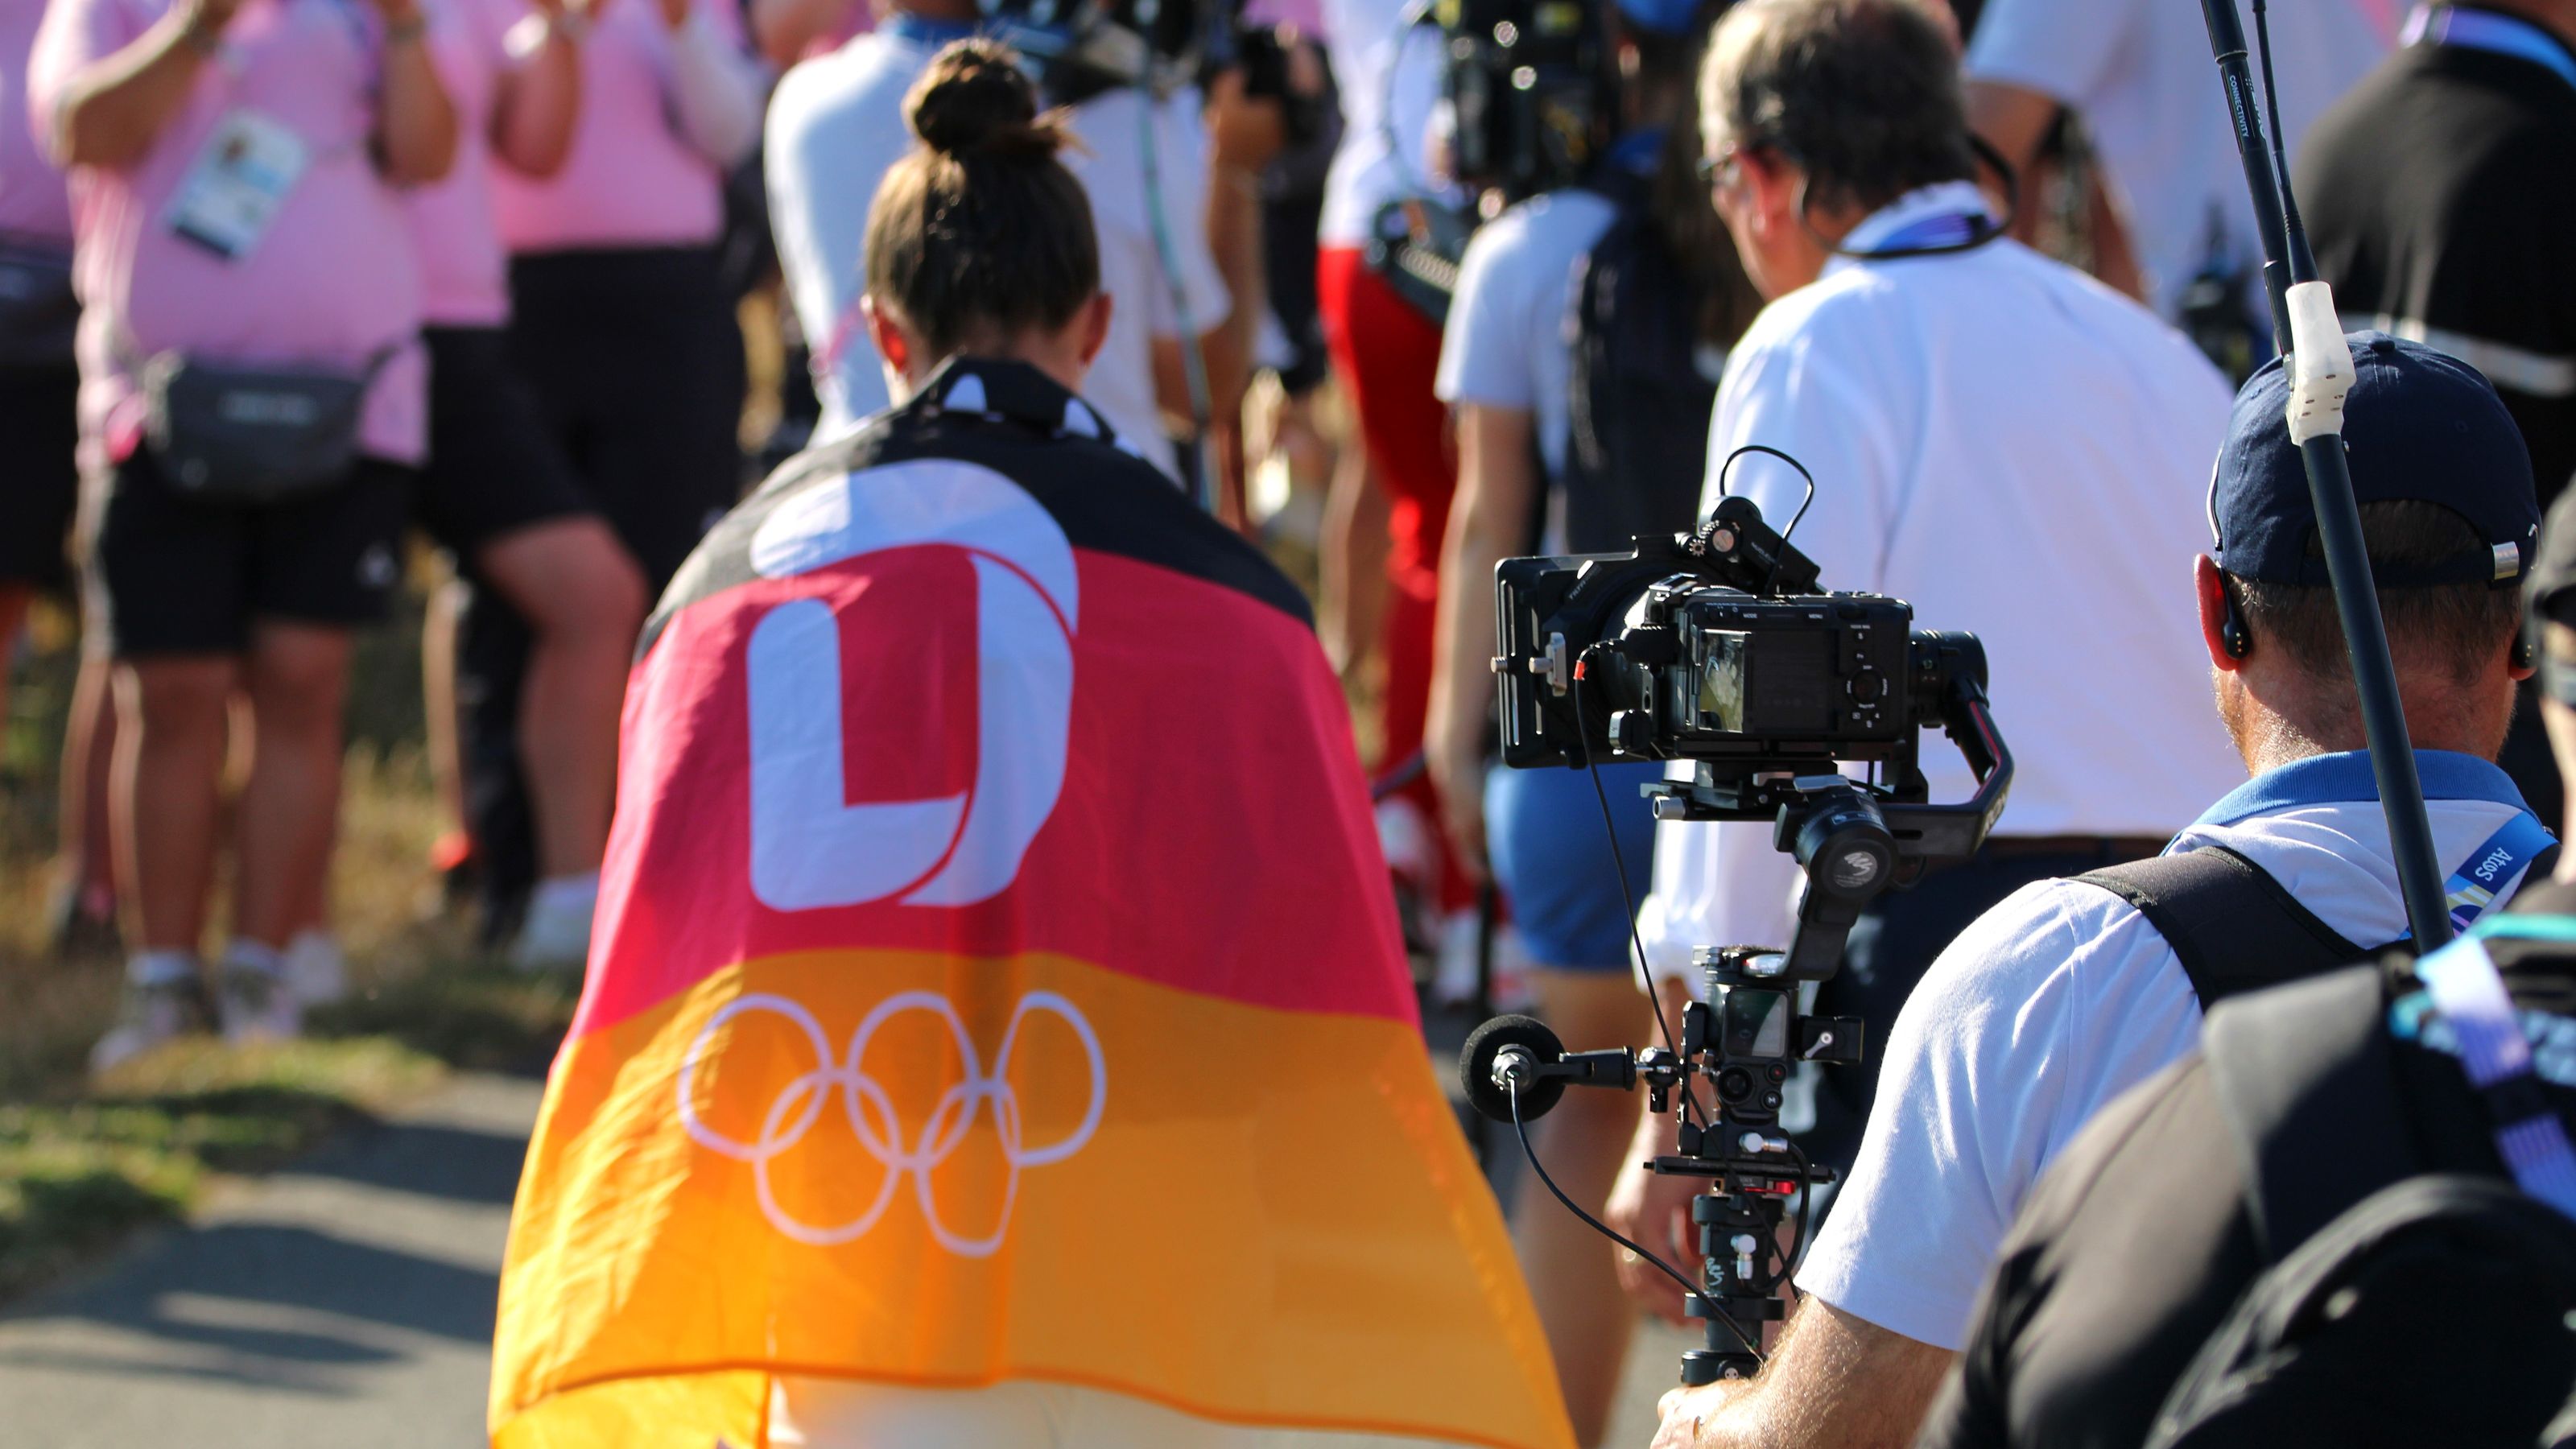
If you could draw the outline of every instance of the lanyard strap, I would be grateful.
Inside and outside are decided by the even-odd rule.
[[[2446,897],[2454,933],[2465,932],[2495,902],[2496,894],[2522,874],[2533,861],[2557,843],[2555,838],[2530,811],[2518,812],[2483,843],[2452,873],[2446,884]]]
[[[2571,56],[2567,46],[2542,27],[2525,20],[2495,12],[2441,5],[2418,8],[2410,17],[2401,38],[2407,45],[2430,44],[2480,50],[2526,60],[2551,70],[2570,85],[2576,87],[2576,56]]]
[[[2415,971],[2456,1038],[2465,1075],[2484,1100],[2497,1152],[2523,1191],[2576,1218],[2576,1152],[2532,1071],[2532,1054],[2506,988],[2480,937],[2468,935],[2416,963]]]

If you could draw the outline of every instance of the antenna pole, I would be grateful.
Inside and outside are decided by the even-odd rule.
[[[2285,203],[2290,178],[2274,174],[2235,0],[2200,0],[2266,254],[2263,272],[2276,332],[2292,382],[2289,430],[2301,453],[2359,700],[2364,729],[2414,943],[2427,953],[2452,939],[2442,873],[2434,846],[2341,437],[2343,405],[2354,371],[2329,289],[2320,281],[2306,235]]]

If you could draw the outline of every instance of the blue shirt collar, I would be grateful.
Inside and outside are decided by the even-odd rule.
[[[2262,773],[2222,798],[2195,823],[2202,826],[2229,825],[2254,816],[2314,805],[2377,802],[2380,796],[2367,751],[2353,751],[2309,757]],[[2414,755],[2426,800],[2478,800],[2527,811],[2527,804],[2505,772],[2491,762],[2463,753],[2419,749]]]
[[[2408,45],[2433,44],[2475,49],[2516,57],[2550,69],[2572,86],[2576,86],[2576,57],[2568,43],[2543,26],[2518,16],[2477,8],[2446,5],[2419,6],[2408,18],[2400,42]]]
[[[898,12],[886,18],[879,30],[903,41],[925,48],[940,48],[956,41],[972,38],[979,33],[979,24],[968,21],[945,21],[908,12]]]

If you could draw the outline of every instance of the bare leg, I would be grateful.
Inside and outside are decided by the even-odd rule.
[[[594,517],[558,519],[516,532],[484,547],[475,562],[494,587],[529,622],[533,639],[522,691],[518,733],[521,757],[532,797],[541,877],[560,878],[598,870],[614,803],[619,718],[632,654],[645,607],[643,578],[604,522]]]
[[[232,656],[196,655],[150,658],[121,664],[117,670],[118,720],[111,814],[120,878],[128,886],[123,903],[128,943],[139,950],[194,952],[200,948],[206,910],[206,887],[214,856],[229,697],[240,677],[240,662]]]
[[[1514,1211],[1514,1234],[1524,1272],[1549,1342],[1578,1444],[1593,1445],[1606,1430],[1637,1312],[1616,1277],[1615,1246],[1563,1209],[1531,1173],[1521,1182]],[[1560,1186],[1575,1201],[1597,1214],[1606,1201],[1627,1151],[1638,1108],[1630,1093],[1571,1090],[1534,1136],[1534,1145]],[[1641,1039],[1650,1022],[1650,1007],[1629,973],[1544,970],[1532,973],[1544,1016],[1573,1051],[1622,1046]]]
[[[114,899],[117,875],[109,799],[118,731],[113,662],[103,657],[85,653],[76,679],[60,770],[59,825],[61,869],[82,897]]]
[[[457,630],[467,586],[451,577],[429,593],[425,613],[422,644],[422,664],[428,758],[447,833],[462,835],[467,828],[456,690]]]
[[[1345,442],[1327,500],[1320,564],[1324,645],[1336,669],[1347,679],[1355,676],[1380,637],[1388,587],[1387,558],[1390,549],[1389,502],[1356,428]]]
[[[252,767],[239,804],[235,935],[281,950],[314,914],[327,879],[341,780],[342,711],[352,650],[352,633],[344,628],[263,619],[254,624],[251,650],[244,672],[256,733]]]

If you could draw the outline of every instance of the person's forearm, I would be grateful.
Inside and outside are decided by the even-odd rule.
[[[491,126],[491,145],[505,164],[523,175],[542,178],[558,172],[568,157],[580,111],[583,90],[580,40],[587,26],[571,15],[533,16],[516,26],[510,39],[511,66],[501,75]]]
[[[759,141],[766,78],[757,59],[734,50],[700,8],[696,10],[673,32],[673,101],[681,129],[691,146],[713,165],[729,170],[750,156]],[[731,3],[727,0],[706,0],[710,3]]]
[[[1259,320],[1266,307],[1261,204],[1258,177],[1219,160],[1213,166],[1203,222],[1217,269],[1231,296],[1231,310],[1226,320],[1206,337],[1210,393],[1218,419],[1237,416],[1248,381]]]
[[[442,179],[453,165],[457,139],[457,118],[452,102],[431,60],[425,33],[426,20],[416,7],[387,19],[382,51],[377,148],[380,173],[393,185],[424,185]]]
[[[1464,489],[1452,512],[1441,556],[1434,642],[1435,653],[1425,733],[1428,747],[1444,759],[1461,761],[1482,755],[1486,707],[1495,685],[1490,665],[1495,639],[1494,569],[1511,551],[1511,545],[1493,525],[1491,507],[1479,507],[1475,496]]]
[[[844,27],[853,8],[866,0],[754,0],[750,21],[761,55],[773,66],[782,70],[798,62],[815,41],[837,34]]]
[[[49,140],[54,159],[61,164],[124,170],[146,157],[166,124],[187,101],[200,69],[220,48],[222,22],[207,6],[182,0],[129,45],[81,70],[65,87]]]

